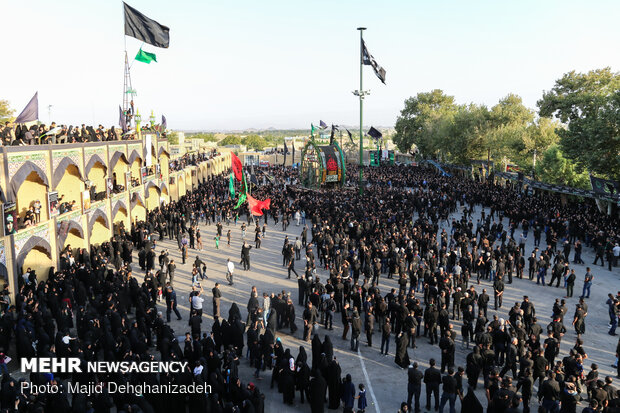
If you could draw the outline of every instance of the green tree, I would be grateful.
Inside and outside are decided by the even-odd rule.
[[[549,118],[539,118],[534,122],[530,123],[519,139],[513,143],[512,149],[514,153],[510,158],[513,162],[515,162],[525,171],[532,171],[533,166],[534,152],[540,160],[540,158],[548,148],[559,142],[559,137],[555,130],[560,127],[560,123]]]
[[[513,94],[509,94],[492,107],[488,115],[488,129],[483,139],[487,151],[487,156],[491,156],[494,160],[509,161],[515,161],[519,152],[528,133],[528,125],[532,123],[534,116],[534,112],[523,105],[521,97]]]
[[[545,182],[586,189],[589,188],[589,174],[585,171],[578,171],[575,164],[568,159],[564,157],[559,145],[555,144],[545,151],[541,160],[537,165],[537,178]]]
[[[192,135],[188,138],[195,139],[201,139],[205,142],[217,142],[217,139],[214,134],[208,133],[197,133],[199,134]]]
[[[9,103],[8,100],[0,100],[0,122],[3,123],[14,120],[14,109],[11,108]]]
[[[228,135],[218,143],[219,146],[236,145],[241,145],[242,141],[240,137],[235,135]]]
[[[490,119],[494,127],[500,127],[513,124],[526,125],[533,121],[534,117],[534,114],[532,110],[523,105],[522,98],[519,96],[514,94],[510,94],[500,100],[496,105],[491,108],[490,115]]]
[[[264,138],[267,144],[267,146],[271,146],[275,147],[284,143],[284,135],[280,136],[269,134],[270,135],[266,135],[262,138]]]
[[[438,122],[444,117],[450,117],[457,109],[452,96],[445,95],[443,91],[439,89],[435,89],[429,92],[418,93],[416,97],[411,97],[405,101],[405,106],[397,119],[395,127],[396,132],[393,138],[394,142],[400,151],[408,153],[413,144],[416,144],[420,151],[425,155],[430,155],[435,153],[438,148],[435,143],[437,137],[431,132],[438,132]]]
[[[445,132],[441,134],[442,138],[440,142],[441,147],[450,160],[460,164],[468,164],[471,159],[486,159],[487,155],[490,126],[490,113],[487,107],[483,105],[470,104],[470,105],[460,107],[450,122],[449,120],[444,127]]]
[[[166,134],[166,138],[170,145],[171,144],[175,145],[179,144],[179,137],[177,132],[169,132]]]
[[[248,147],[249,148],[254,150],[261,151],[268,145],[268,143],[265,139],[260,136],[256,135],[248,135],[242,139],[242,143]]]
[[[541,116],[558,118],[567,127],[556,130],[560,138],[560,146],[564,155],[575,162],[579,170],[587,169],[598,174],[618,178],[620,174],[620,115],[620,73],[612,72],[609,67],[584,73],[569,72],[556,82],[554,87],[549,91],[544,93],[542,99],[537,102]]]

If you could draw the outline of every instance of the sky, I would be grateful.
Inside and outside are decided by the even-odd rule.
[[[569,71],[585,72],[606,66],[620,71],[619,34],[620,1],[526,0],[515,1],[409,0],[312,0],[217,1],[213,0],[128,0],[128,4],[170,28],[170,47],[166,49],[145,45],[144,50],[157,54],[157,63],[134,62],[130,67],[136,106],[145,119],[153,110],[158,120],[163,113],[171,130],[220,130],[309,128],[311,123],[359,125],[359,101],[351,92],[359,88],[359,26],[368,27],[363,36],[370,52],[387,71],[386,86],[381,83],[368,65],[363,68],[363,89],[371,92],[364,102],[364,126],[393,126],[408,97],[438,88],[455,97],[458,103],[478,103],[492,106],[509,93],[519,94],[527,106],[534,109],[544,90],[552,89],[555,81]],[[118,107],[122,102],[125,47],[131,62],[142,42],[124,35],[123,2],[107,0],[0,0],[3,17],[0,27],[2,62],[0,73],[0,99],[7,99],[18,114],[37,90],[39,94],[39,117],[43,123],[117,125]]]

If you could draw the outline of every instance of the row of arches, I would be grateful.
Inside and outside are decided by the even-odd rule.
[[[99,244],[110,239],[110,224],[107,215],[103,210],[97,209],[88,219],[88,231],[90,235],[89,242],[86,241],[85,232],[80,222],[73,220],[64,221],[60,223],[57,233],[56,246],[59,253],[69,245],[72,250],[88,247],[87,243],[94,244]],[[50,267],[55,267],[53,261],[52,248],[49,242],[45,239],[39,236],[30,236],[15,258],[16,266],[24,273],[30,269],[35,271],[39,280],[47,278],[48,272]]]
[[[106,178],[111,177],[115,188],[119,190],[131,188],[133,182],[140,182],[143,159],[139,152],[134,149],[127,158],[123,152],[115,151],[111,157],[108,167],[99,154],[93,154],[84,168],[83,173],[75,160],[69,157],[62,158],[52,172],[50,181],[46,172],[42,170],[40,166],[31,161],[24,162],[10,180],[7,193],[9,200],[15,201],[18,217],[23,225],[29,209],[37,207],[40,202],[40,214],[36,217],[35,221],[44,221],[49,219],[48,200],[45,194],[49,191],[58,191],[59,204],[65,204],[75,209],[80,209],[82,201],[82,193],[86,188],[85,181],[89,181],[94,192],[102,192],[106,190]],[[153,148],[151,156],[153,164],[157,164],[159,156],[162,175],[167,176],[168,172],[169,154],[162,146],[156,156]],[[128,177],[126,171],[130,172]]]
[[[128,206],[122,199],[113,203],[109,218],[103,210],[95,210],[86,221],[89,236],[87,241],[82,225],[74,221],[67,221],[66,227],[58,236],[56,244],[59,252],[69,244],[72,248],[88,248],[88,244],[96,245],[109,240],[115,225],[123,222],[126,228],[131,221],[144,220],[148,211],[157,208],[163,200],[169,201],[173,194],[179,197],[186,195],[192,184],[204,181],[217,173],[219,165],[211,161],[198,166],[194,175],[189,169],[177,175],[178,180],[169,183],[165,180],[158,185],[154,182],[147,183],[143,197],[139,192],[134,192],[130,198]],[[30,268],[37,272],[39,279],[45,278],[50,267],[54,267],[52,249],[47,241],[39,237],[33,236],[25,247],[21,249],[16,260],[17,267],[25,271]],[[52,175],[51,187],[55,189],[65,188],[68,199],[74,198],[79,204],[80,194],[80,184],[84,178],[78,166],[72,161],[67,161],[63,159]],[[50,188],[50,184],[45,173],[37,167],[32,169],[22,180],[21,185],[17,186],[16,199],[21,191],[44,193]],[[123,153],[114,153],[109,166],[109,172],[121,178],[130,163],[141,162],[140,156],[132,153],[128,159]],[[84,172],[88,179],[97,178],[97,173],[104,179],[108,170],[98,156],[93,156]],[[168,161],[160,159],[169,157],[164,148],[160,148],[159,154],[162,176],[167,177]],[[57,172],[60,168],[64,168],[64,173]],[[41,209],[47,211],[47,204]],[[136,173],[140,173],[139,168]]]

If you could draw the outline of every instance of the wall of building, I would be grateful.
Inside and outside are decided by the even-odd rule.
[[[148,211],[157,208],[162,201],[167,202],[177,199],[199,183],[230,167],[230,154],[226,153],[201,165],[189,167],[185,170],[170,173],[168,164],[170,160],[168,141],[160,140],[153,143],[151,149],[153,165],[160,165],[159,173],[146,177],[138,187],[129,188],[125,180],[126,172],[131,170],[132,176],[141,178],[142,161],[147,153],[142,141],[91,142],[91,143],[0,148],[0,185],[7,202],[15,202],[21,215],[38,199],[41,203],[41,222],[34,227],[20,228],[16,234],[4,236],[4,229],[0,227],[0,264],[5,266],[9,274],[8,280],[0,280],[0,289],[7,283],[14,286],[10,291],[14,293],[17,283],[17,276],[29,267],[35,270],[38,280],[45,280],[51,267],[58,268],[59,253],[65,247],[90,249],[90,245],[97,245],[109,240],[115,225],[122,223],[126,229],[130,229],[132,220],[145,220]],[[115,172],[117,183],[126,189],[120,193],[112,194],[101,201],[91,200],[90,208],[84,209],[82,203],[82,193],[85,188],[84,180],[90,180],[98,193],[106,190],[107,178],[111,178]],[[61,214],[48,214],[48,194],[51,190],[65,196],[61,202],[76,201],[75,210]],[[130,167],[121,156],[112,169],[108,169],[114,154],[120,152],[129,157],[136,150],[139,155]],[[10,193],[11,182],[19,182],[20,171],[33,169],[18,186],[15,193]],[[132,203],[132,193],[139,193],[139,199]],[[91,168],[86,177],[83,169],[90,164]],[[18,262],[23,262],[19,269]]]

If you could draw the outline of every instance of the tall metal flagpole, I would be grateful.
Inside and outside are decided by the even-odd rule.
[[[359,158],[359,194],[362,195],[363,193],[363,130],[363,101],[365,93],[363,90],[363,31],[367,29],[364,27],[358,27],[357,29],[360,33],[360,88],[357,94],[359,96],[360,110],[360,135]]]

